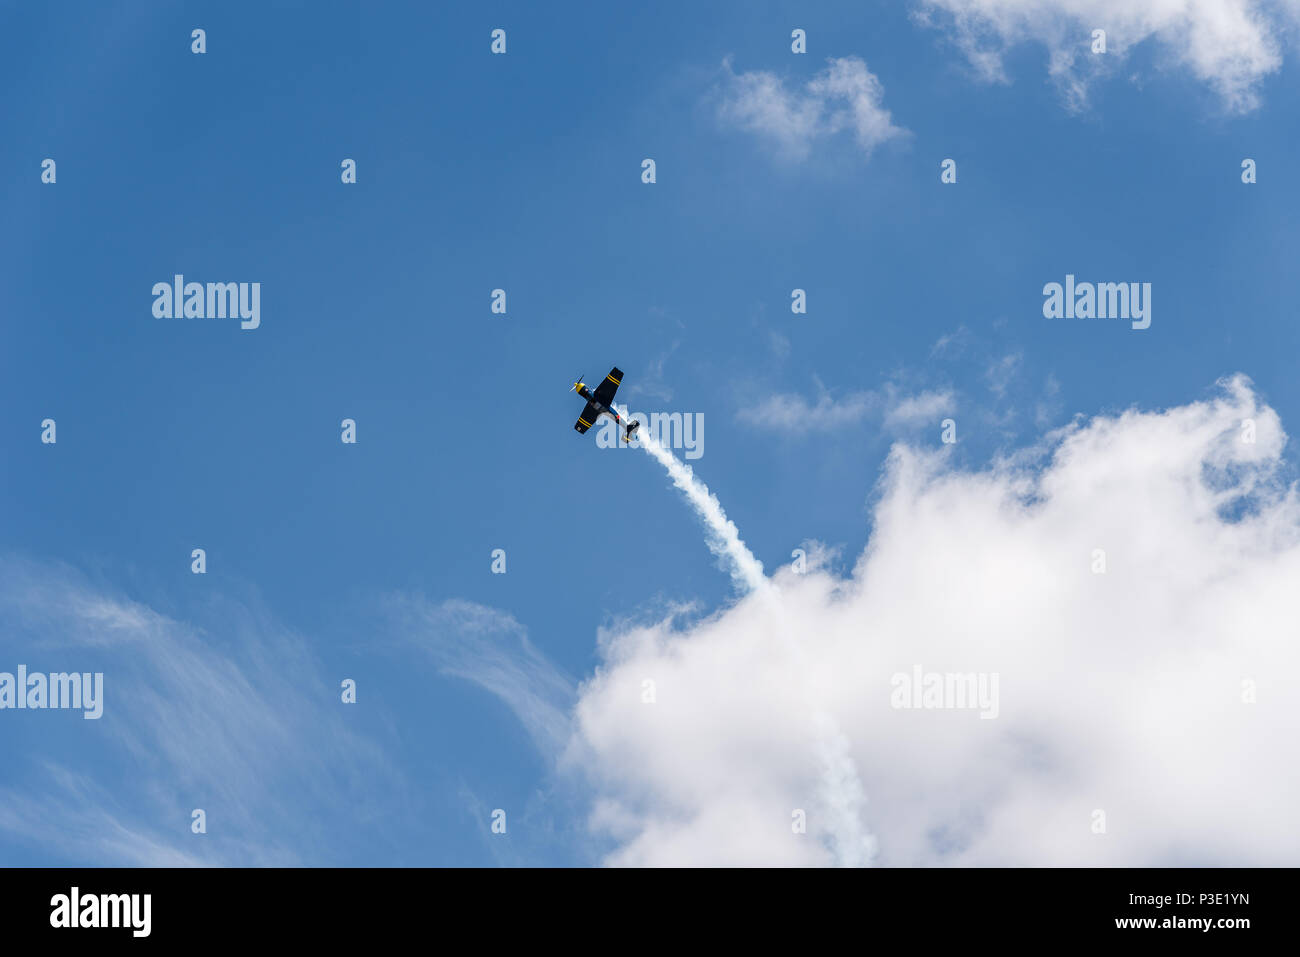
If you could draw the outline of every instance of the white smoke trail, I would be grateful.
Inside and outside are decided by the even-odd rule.
[[[878,843],[862,822],[867,799],[849,749],[849,741],[830,714],[819,708],[814,711],[814,723],[817,729],[817,744],[822,765],[822,798],[824,810],[831,822],[828,830],[832,838],[832,849],[838,866],[847,867],[870,866],[876,853]]]
[[[729,560],[733,579],[745,591],[758,593],[773,604],[771,619],[776,625],[776,632],[794,657],[813,719],[814,733],[822,775],[821,798],[836,861],[841,866],[862,866],[871,864],[877,843],[861,822],[867,800],[849,748],[849,743],[835,719],[818,704],[808,684],[808,674],[802,649],[778,606],[780,596],[764,574],[763,566],[742,541],[736,526],[727,516],[716,496],[695,476],[691,467],[681,462],[652,435],[637,432],[638,443],[666,468],[676,487],[682,490],[690,504],[707,526],[710,551]]]
[[[726,515],[719,502],[704,483],[695,477],[691,467],[679,461],[671,451],[662,447],[654,437],[637,432],[636,438],[640,445],[665,467],[677,488],[681,489],[709,530],[708,548],[717,555],[730,561],[732,578],[745,591],[764,590],[768,585],[761,562],[751,553],[740,537],[736,526]]]

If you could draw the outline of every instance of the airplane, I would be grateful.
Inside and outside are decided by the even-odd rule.
[[[587,404],[574,426],[576,431],[582,434],[595,424],[601,414],[612,416],[616,423],[626,426],[623,441],[628,442],[641,423],[634,420],[625,423],[619,414],[611,407],[612,399],[624,375],[616,366],[597,387],[594,392],[590,391],[580,376],[570,389],[586,400]]]

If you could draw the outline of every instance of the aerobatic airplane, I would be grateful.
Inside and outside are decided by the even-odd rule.
[[[624,374],[616,366],[596,388],[594,393],[589,390],[580,376],[570,389],[588,401],[573,428],[579,433],[584,433],[593,426],[600,415],[609,415],[619,424],[625,424],[624,442],[629,441],[640,423],[634,420],[626,423],[612,407],[613,397]]]

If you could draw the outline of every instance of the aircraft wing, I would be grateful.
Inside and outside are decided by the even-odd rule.
[[[589,401],[574,426],[575,430],[581,434],[586,432],[591,426],[595,424],[598,414],[593,404]]]
[[[624,375],[616,366],[597,387],[594,393],[595,400],[608,408]]]

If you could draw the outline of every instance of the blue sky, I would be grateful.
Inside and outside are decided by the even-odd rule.
[[[189,4],[9,8],[3,15],[3,281],[0,548],[6,573],[2,669],[105,671],[106,717],[4,711],[0,863],[591,864],[619,842],[590,827],[591,788],[557,766],[508,698],[487,691],[473,649],[531,647],[549,674],[578,683],[602,663],[597,634],[686,603],[705,616],[738,598],[691,511],[648,456],[574,435],[573,375],[625,370],[619,398],[633,410],[702,414],[705,454],[692,464],[769,570],[810,540],[840,548],[830,572],[845,576],[868,543],[881,474],[893,443],[940,449],[940,419],[958,422],[952,466],[976,470],[1082,416],[1179,406],[1205,398],[1220,377],[1243,372],[1285,426],[1300,417],[1294,298],[1297,92],[1287,18],[1266,5],[1283,62],[1248,79],[1256,104],[1234,103],[1179,53],[1178,32],[1117,23],[1115,52],[1077,104],[1052,75],[1037,23],[1005,30],[1004,83],[982,77],[963,47],[951,0],[919,22],[920,4],[533,5]],[[768,76],[794,103],[839,58],[853,58],[878,79],[895,134],[866,149],[852,129],[806,132],[798,151],[729,110],[746,76]],[[153,317],[151,287],[178,272],[192,280],[261,282],[261,326]],[[1043,286],[1065,278],[1152,283],[1152,325],[1043,318]],[[478,632],[450,602],[483,606],[496,616]],[[909,397],[930,395],[931,413],[890,416]],[[786,428],[772,410],[807,406],[806,426]],[[86,617],[88,595],[132,616]],[[493,808],[509,809],[508,837],[489,832]],[[189,833],[193,807],[208,809],[209,834]],[[341,679],[358,681],[358,704],[339,703]],[[206,549],[208,573],[190,574],[190,549]],[[791,29],[807,30],[808,54],[791,53]],[[507,290],[507,315],[490,313],[492,289]],[[791,314],[792,289],[807,290],[808,314]],[[357,184],[340,183],[342,159],[357,160]],[[207,53],[190,53],[191,29],[206,29]],[[488,51],[495,27],[507,30],[507,54]],[[57,420],[57,445],[39,441],[44,418]],[[939,182],[944,158],[957,160],[957,184]],[[1258,163],[1258,184],[1240,182],[1244,157]],[[507,574],[490,573],[494,548],[506,549]],[[338,438],[346,417],[358,423],[355,446]],[[44,158],[57,161],[57,183],[39,181]],[[656,160],[657,182],[641,183],[644,158]]]

